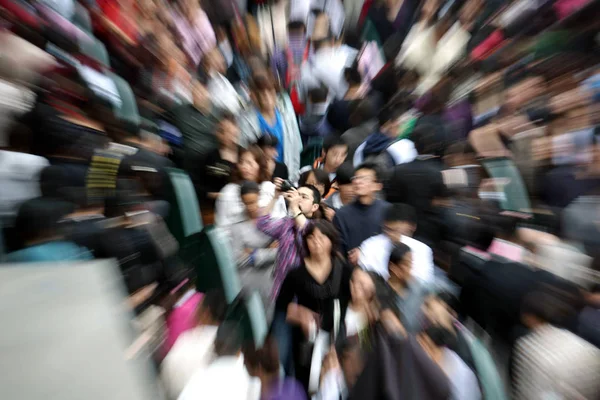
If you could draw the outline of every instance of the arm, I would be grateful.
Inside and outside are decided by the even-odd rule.
[[[268,215],[264,215],[257,220],[257,228],[262,232],[274,238],[279,240],[285,233],[292,229],[294,223],[291,218],[285,218],[277,220],[273,219]]]
[[[226,226],[230,225],[236,221],[231,220],[231,215],[230,211],[236,208],[239,201],[238,196],[229,184],[220,192],[220,194],[215,204],[215,225]]]
[[[339,233],[340,235],[340,243],[342,251],[344,255],[348,254],[348,253],[350,249],[348,249],[347,242],[345,236],[345,231],[343,228],[342,223],[339,216],[339,210],[334,217],[333,222],[333,224]]]
[[[261,268],[272,265],[275,263],[276,258],[278,250],[277,248],[260,248],[253,251],[252,257],[254,261],[254,268]]]

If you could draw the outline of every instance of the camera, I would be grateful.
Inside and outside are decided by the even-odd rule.
[[[281,185],[281,192],[287,192],[293,189],[295,189],[295,186],[288,180],[284,180]]]

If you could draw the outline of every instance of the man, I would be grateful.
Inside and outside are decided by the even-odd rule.
[[[374,100],[370,98],[365,98],[352,108],[349,120],[353,128],[350,129],[343,133],[342,138],[348,145],[348,158],[353,160],[356,150],[367,138],[369,136],[377,130],[378,125],[376,104]]]
[[[380,111],[378,115],[379,130],[371,134],[367,138],[356,150],[353,160],[355,166],[359,165],[365,161],[374,162],[381,165],[383,168],[413,161],[417,155],[414,145],[409,139],[403,139],[396,141],[399,131],[399,119],[403,111],[394,106],[387,106]]]
[[[218,119],[215,114],[213,106],[206,87],[198,81],[193,82],[193,104],[186,104],[176,107],[171,113],[171,122],[181,133],[183,137],[183,145],[185,153],[184,158],[184,169],[189,170],[195,166],[206,154],[217,147],[217,140],[214,134],[215,129]]]
[[[522,321],[532,332],[517,341],[514,351],[514,369],[513,379],[515,399],[566,398],[593,399],[600,393],[600,350],[591,344],[565,329],[553,325],[551,321],[556,321],[565,316],[564,312],[572,312],[564,302],[547,292],[536,291],[525,297],[521,311]]]
[[[327,119],[327,113],[329,104],[328,99],[328,89],[322,85],[321,86],[310,90],[308,93],[308,103],[306,112],[304,116],[300,117],[300,129],[303,145],[307,145],[310,142],[320,138],[324,138],[332,134],[333,130]]]
[[[389,207],[388,203],[382,200],[376,198],[377,194],[382,188],[378,173],[377,168],[374,164],[365,163],[357,168],[354,173],[353,180],[353,184],[356,200],[350,204],[343,207],[337,212],[333,220],[334,224],[340,233],[342,244],[342,250],[348,257],[352,264],[357,264],[359,257],[359,252],[358,248],[362,242],[371,237],[381,233],[385,210]]]
[[[332,135],[324,139],[322,150],[322,156],[316,159],[312,166],[309,165],[304,167],[300,170],[300,174],[301,174],[312,169],[322,169],[329,174],[329,178],[332,183],[336,181],[336,171],[346,160],[348,151],[348,147],[342,139],[334,135]]]
[[[354,169],[351,164],[348,162],[343,164],[337,169],[336,174],[335,182],[337,185],[337,191],[327,198],[325,202],[325,205],[337,211],[344,206],[350,204],[354,199],[354,190],[352,180],[354,173]]]
[[[261,137],[267,134],[275,136],[278,140],[277,157],[276,161],[285,163],[291,173],[290,180],[295,181],[298,177],[297,172],[300,168],[300,154],[302,150],[302,144],[297,122],[294,115],[290,115],[282,110],[278,104],[277,92],[271,78],[265,75],[259,75],[254,77],[250,85],[252,95],[255,105],[251,110],[244,114],[239,122],[241,133],[240,144],[245,147],[256,142]]]
[[[161,377],[170,398],[176,399],[188,383],[196,371],[205,369],[213,356],[213,346],[219,325],[222,323],[225,315],[227,304],[224,294],[220,291],[209,291],[202,299],[196,312],[196,327],[181,334],[161,364]]]
[[[195,373],[178,398],[180,400],[207,399],[238,399],[259,400],[261,387],[260,382],[250,376],[247,372],[241,350],[240,326],[232,322],[225,322],[218,328],[214,342],[214,349],[215,357],[206,368],[202,368]]]
[[[394,204],[386,210],[383,225],[383,233],[372,237],[363,242],[360,247],[359,265],[366,270],[376,272],[386,279],[390,276],[388,272],[388,262],[393,246],[399,243],[403,243],[410,247],[412,255],[412,264],[411,273],[413,277],[425,283],[432,282],[434,277],[433,256],[431,248],[423,243],[412,238],[417,226],[417,216],[413,207],[403,204]]]
[[[319,207],[321,200],[320,192],[313,185],[302,186],[296,190],[292,189],[284,194],[288,204],[288,217],[281,219],[273,219],[269,214],[281,195],[281,179],[275,179],[276,193],[270,205],[263,211],[264,215],[258,219],[257,224],[258,229],[279,242],[279,248],[276,261],[272,298],[276,298],[282,283],[289,269],[300,265],[302,255],[301,252],[302,234],[309,219],[313,218]]]
[[[411,135],[418,157],[412,161],[394,166],[386,180],[384,190],[387,201],[394,203],[405,203],[415,208],[419,222],[419,226],[414,236],[430,245],[436,241],[438,236],[438,227],[435,220],[434,207],[434,200],[444,197],[445,188],[442,175],[443,165],[433,151],[436,146],[435,132],[427,125],[422,125],[416,127]]]

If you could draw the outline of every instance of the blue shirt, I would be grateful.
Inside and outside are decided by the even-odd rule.
[[[278,110],[275,111],[276,119],[275,124],[272,126],[265,120],[261,113],[257,111],[257,113],[260,130],[263,135],[268,134],[275,136],[278,140],[277,150],[278,154],[276,161],[280,162],[284,162],[284,151],[283,153],[284,139],[283,124],[281,116]]]
[[[36,245],[17,251],[8,254],[6,258],[6,262],[42,262],[65,261],[83,261],[93,259],[92,255],[85,247],[81,247],[72,242],[64,241],[55,241]]]

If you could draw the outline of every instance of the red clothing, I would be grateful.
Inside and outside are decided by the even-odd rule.
[[[106,18],[114,24],[131,40],[137,43],[139,34],[138,28],[134,22],[135,15],[126,15],[118,1],[112,0],[97,0],[97,3]]]

